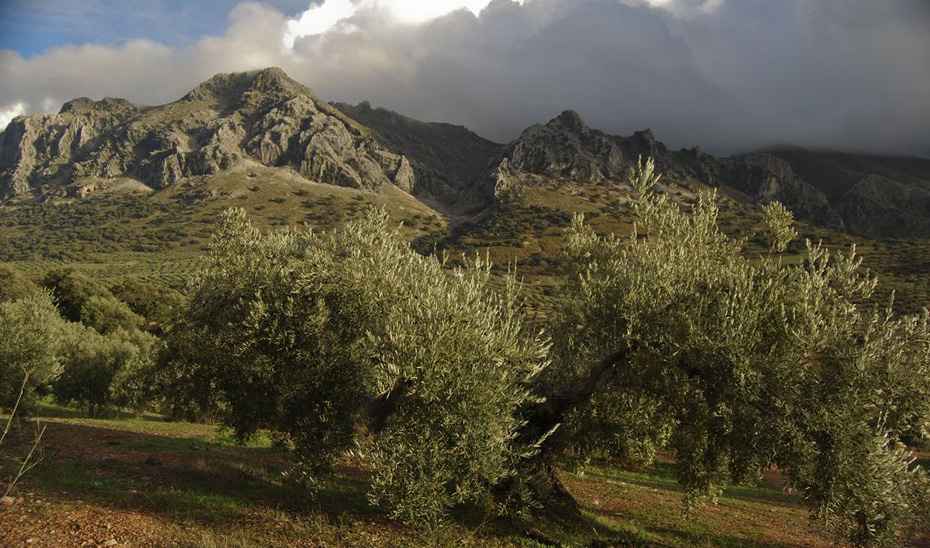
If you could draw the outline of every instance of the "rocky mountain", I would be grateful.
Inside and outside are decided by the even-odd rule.
[[[930,235],[930,189],[915,185],[908,185],[897,180],[875,174],[868,174],[860,180],[842,196],[838,203],[837,208],[849,229],[857,233],[882,237],[912,238],[916,236]]]
[[[930,237],[930,159],[922,158],[883,156],[803,149],[795,147],[777,147],[765,152],[790,164],[798,175],[823,192],[832,206],[842,218],[846,229],[853,233],[876,237],[913,238],[918,237]]]
[[[595,182],[621,179],[638,156],[642,154],[656,157],[664,160],[667,153],[665,146],[655,140],[650,130],[638,132],[629,138],[611,136],[587,126],[578,113],[569,110],[564,112],[546,124],[533,126],[524,131],[518,139],[508,145],[498,166],[499,185],[508,186],[507,178],[518,172],[522,172],[576,181]]]
[[[548,122],[527,128],[516,140],[504,145],[489,141],[458,125],[422,122],[366,103],[330,105],[316,97],[310,89],[288,77],[281,69],[271,68],[252,72],[216,75],[173,103],[151,107],[136,106],[123,99],[76,99],[66,103],[56,115],[39,114],[15,118],[0,135],[0,199],[27,197],[46,199],[63,196],[86,196],[126,180],[158,191],[192,178],[216,176],[245,164],[284,170],[307,181],[371,191],[393,186],[437,208],[459,216],[477,214],[509,193],[529,191],[541,185],[580,184],[615,188],[624,193],[625,175],[640,156],[654,157],[667,182],[716,186],[752,205],[779,199],[800,218],[824,226],[873,237],[930,237],[930,159],[887,158],[780,147],[722,159],[693,148],[671,151],[647,129],[622,137],[590,128],[575,111],[565,111]]]
[[[391,149],[406,156],[413,166],[416,181],[414,193],[420,196],[431,196],[443,202],[472,204],[481,197],[475,193],[475,183],[485,175],[492,161],[501,154],[504,146],[481,137],[464,127],[445,123],[430,123],[422,122],[383,108],[374,108],[367,101],[356,105],[337,103],[332,104],[348,116],[371,129],[382,143]]]
[[[48,195],[66,191],[72,194],[84,194],[119,177],[135,179],[152,188],[162,189],[188,177],[217,174],[243,161],[255,161],[267,166],[290,168],[310,180],[347,187],[374,189],[390,183],[408,191],[416,185],[413,170],[407,158],[382,146],[368,130],[318,98],[306,87],[288,77],[281,69],[273,68],[253,72],[216,75],[174,103],[156,107],[139,107],[119,98],[94,101],[84,98],[68,101],[56,115],[41,114],[16,118],[0,136],[0,195],[9,197],[29,194]]]
[[[760,153],[728,158],[718,158],[694,149],[671,151],[647,129],[639,131],[628,137],[614,136],[589,127],[575,111],[565,111],[544,125],[537,125],[525,130],[519,138],[507,146],[492,173],[489,188],[492,194],[499,197],[512,191],[532,186],[534,181],[559,180],[590,183],[620,183],[640,156],[653,157],[666,180],[673,183],[695,182],[737,190],[754,203],[765,203],[775,200],[785,203],[799,217],[833,227],[841,227],[843,222],[823,193],[797,175],[788,162],[773,155]]]
[[[789,207],[798,218],[809,220],[833,228],[844,228],[844,220],[831,204],[823,192],[798,175],[788,161],[773,155],[764,153],[753,153],[717,161],[718,183],[729,186],[747,194],[754,203],[765,203],[777,200]]]

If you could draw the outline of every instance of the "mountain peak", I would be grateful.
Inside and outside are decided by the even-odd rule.
[[[298,91],[308,91],[304,85],[290,78],[284,70],[279,67],[275,66],[251,72],[246,74],[254,75],[252,79],[251,88],[258,91],[285,91],[289,92]]]
[[[196,87],[181,100],[191,101],[206,100],[236,101],[249,91],[270,94],[296,95],[300,94],[313,95],[309,88],[289,77],[285,71],[278,67],[269,67],[262,69],[244,72],[217,74]]]
[[[372,190],[391,183],[406,191],[412,190],[416,179],[408,159],[376,144],[363,126],[316,97],[306,87],[287,76],[282,69],[276,67],[247,72],[219,74],[198,85],[182,99],[170,104],[139,109],[121,98],[95,101],[84,97],[67,102],[58,116],[31,116],[0,136],[0,197],[31,193],[66,193],[81,179],[132,178],[156,190],[192,177],[210,176],[232,169],[246,160],[272,167],[288,167],[314,182]]]
[[[93,112],[107,112],[109,113],[136,110],[135,106],[127,100],[120,98],[106,97],[98,101],[85,97],[80,97],[64,103],[58,114],[70,113],[79,114]]]
[[[589,129],[587,125],[579,113],[573,110],[565,110],[547,124],[550,126],[560,126],[573,132],[580,132]]]

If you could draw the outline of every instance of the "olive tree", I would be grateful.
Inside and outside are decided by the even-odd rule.
[[[741,241],[730,239],[718,229],[714,194],[704,193],[690,212],[653,189],[659,179],[650,160],[633,171],[635,228],[630,238],[598,235],[577,216],[569,232],[567,245],[574,267],[558,326],[552,367],[541,378],[543,429],[556,421],[564,426],[547,440],[542,454],[585,450],[614,451],[632,443],[662,443],[655,433],[666,433],[676,457],[679,478],[691,503],[716,495],[726,482],[750,481],[770,466],[778,466],[832,531],[854,544],[894,543],[911,528],[928,524],[927,478],[899,442],[903,434],[927,429],[930,414],[930,330],[927,315],[901,318],[858,305],[868,299],[877,282],[861,269],[855,250],[837,255],[808,241],[806,262],[792,267],[778,255],[794,235],[788,211],[777,205],[766,209],[766,224],[772,229],[770,254],[758,258],[746,255]],[[592,442],[588,436],[592,424],[628,440],[620,445],[606,435]],[[652,423],[652,428],[629,429],[630,416]]]
[[[40,287],[24,274],[18,270],[10,266],[0,264],[0,302],[6,302],[16,300],[36,294],[40,291]]]
[[[568,232],[567,249],[573,267],[552,329],[554,343],[526,328],[513,275],[495,281],[488,264],[477,259],[465,268],[448,269],[439,258],[418,256],[379,213],[328,234],[302,230],[262,234],[239,209],[227,213],[194,284],[186,318],[170,330],[158,373],[160,385],[186,408],[216,415],[244,438],[263,428],[278,433],[293,450],[297,464],[289,475],[312,488],[338,456],[351,449],[364,455],[373,470],[370,498],[398,518],[419,524],[436,522],[452,506],[493,493],[501,509],[571,510],[574,501],[561,483],[558,470],[567,460],[602,454],[647,463],[659,446],[673,449],[689,505],[717,495],[727,482],[753,481],[768,467],[778,466],[828,528],[855,544],[893,543],[927,522],[927,477],[898,442],[904,436],[927,431],[930,414],[930,328],[927,315],[904,318],[862,307],[877,283],[862,270],[854,252],[835,254],[808,242],[806,262],[794,266],[779,256],[794,235],[789,211],[777,205],[765,210],[772,244],[768,255],[748,256],[743,244],[718,230],[715,196],[706,192],[688,212],[654,188],[659,179],[650,161],[633,170],[635,229],[630,237],[598,235],[577,216]]]
[[[263,428],[277,432],[293,449],[297,464],[289,475],[312,488],[339,455],[351,449],[365,453],[374,473],[369,497],[397,518],[422,524],[434,523],[453,505],[480,498],[513,473],[526,448],[515,447],[523,421],[520,410],[537,402],[532,393],[532,381],[545,366],[548,344],[542,337],[528,332],[519,312],[518,283],[509,275],[497,288],[487,263],[479,260],[449,272],[440,260],[415,254],[381,212],[330,233],[319,234],[308,229],[264,234],[251,224],[242,210],[228,211],[195,282],[185,320],[171,330],[159,375],[164,387],[186,386],[171,393],[186,395],[198,406],[208,406],[243,438]]]
[[[57,400],[63,403],[75,403],[85,406],[91,416],[96,416],[106,408],[115,406],[139,409],[146,403],[146,385],[158,344],[156,337],[136,329],[126,331],[120,327],[103,335],[93,328],[77,323],[70,324],[60,350],[61,374],[50,384]]]
[[[0,407],[5,408],[10,412],[0,432],[0,450],[7,452],[8,448],[5,444],[17,414],[29,413],[34,403],[36,386],[44,384],[55,378],[61,369],[58,354],[64,324],[48,292],[35,290],[18,299],[0,303]],[[45,429],[37,423],[35,437],[27,453],[20,461],[20,466],[7,483],[2,493],[3,497],[9,495],[19,480],[40,461],[39,448]]]
[[[0,407],[11,409],[18,403],[20,412],[29,412],[35,397],[35,387],[50,382],[60,373],[61,366],[59,353],[65,326],[48,292],[38,291],[20,299],[0,303]]]

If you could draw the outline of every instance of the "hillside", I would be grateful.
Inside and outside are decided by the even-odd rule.
[[[493,160],[499,156],[504,146],[485,139],[463,127],[449,124],[422,122],[382,108],[374,108],[368,103],[363,102],[355,106],[336,102],[334,106],[350,117],[371,129],[382,143],[393,151],[403,154],[410,160],[416,175],[414,194],[428,198],[432,198],[448,205],[455,205],[459,210],[484,205],[481,194],[476,191],[477,184],[487,173]]]
[[[65,104],[58,114],[17,117],[0,136],[0,258],[37,274],[55,263],[77,264],[106,276],[133,274],[167,276],[178,286],[206,241],[220,210],[243,206],[266,228],[306,223],[323,229],[359,216],[368,205],[387,207],[421,251],[487,252],[500,265],[515,263],[528,280],[534,304],[544,308],[560,282],[562,231],[574,213],[583,212],[601,232],[625,232],[630,226],[625,175],[640,156],[653,156],[664,176],[665,190],[686,207],[701,189],[717,188],[721,197],[724,229],[749,241],[749,252],[762,249],[757,235],[760,205],[776,199],[786,204],[802,222],[802,236],[841,248],[857,242],[868,266],[883,279],[881,300],[895,288],[900,310],[915,310],[930,302],[930,288],[923,273],[930,267],[930,252],[923,238],[930,236],[930,161],[910,158],[883,158],[780,147],[721,159],[695,148],[672,151],[648,129],[623,138],[590,128],[575,111],[566,111],[546,123],[534,125],[509,144],[497,144],[457,125],[423,122],[368,104],[326,103],[277,68],[214,76],[171,104],[141,108],[121,99],[76,99]],[[800,254],[802,241],[792,251]]]
[[[788,147],[772,148],[769,153],[790,163],[796,172],[824,193],[835,210],[841,215],[848,231],[873,237],[926,238],[930,232],[930,159],[906,157],[893,157],[846,153],[831,151],[814,151]]]

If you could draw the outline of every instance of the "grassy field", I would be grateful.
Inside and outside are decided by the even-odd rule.
[[[45,459],[15,490],[16,503],[0,509],[0,544],[7,546],[266,546],[451,546],[541,546],[537,539],[549,538],[567,546],[825,546],[830,542],[811,531],[807,515],[796,497],[783,494],[777,475],[771,475],[761,486],[730,488],[718,502],[687,515],[682,512],[681,493],[673,477],[673,467],[667,460],[640,474],[602,465],[588,467],[581,473],[563,473],[563,480],[581,504],[584,522],[540,523],[526,531],[474,507],[457,512],[441,530],[422,532],[398,525],[367,503],[367,473],[363,464],[347,458],[314,500],[280,480],[288,460],[264,438],[242,446],[212,425],[167,422],[155,416],[90,419],[71,409],[48,405],[41,408],[46,426]],[[13,449],[0,464],[0,478],[13,472],[14,456],[27,448],[29,429],[19,432]]]

